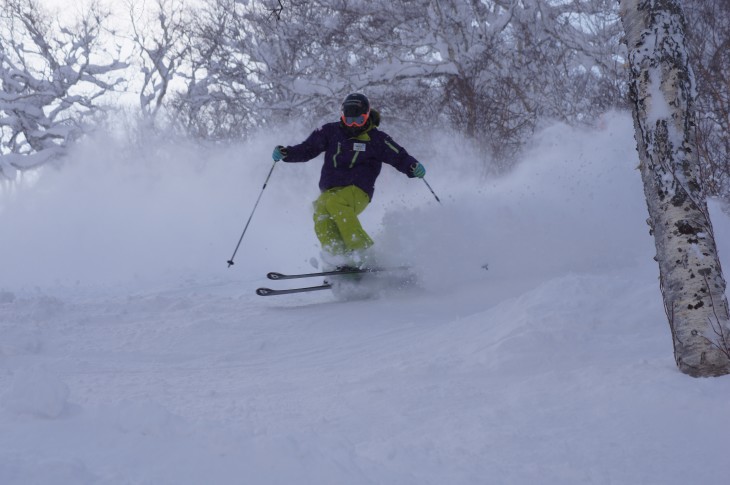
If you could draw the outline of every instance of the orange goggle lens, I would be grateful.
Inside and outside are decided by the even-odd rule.
[[[358,116],[352,117],[347,117],[343,112],[341,115],[341,119],[344,124],[349,127],[361,127],[365,125],[369,117],[369,112]]]

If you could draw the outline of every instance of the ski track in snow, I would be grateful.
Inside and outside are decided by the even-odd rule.
[[[289,192],[315,183],[318,167],[279,167],[235,267],[220,271],[234,237],[228,220],[209,221],[209,214],[226,211],[238,222],[246,210],[226,206],[241,190],[225,176],[246,181],[240,207],[256,196],[264,166],[188,168],[149,190],[138,166],[109,175],[82,165],[88,180],[69,180],[63,173],[80,174],[73,166],[49,177],[0,208],[0,223],[26,232],[10,231],[0,246],[7,269],[0,279],[0,484],[477,484],[648,484],[725,483],[730,470],[723,447],[729,428],[724,417],[730,392],[729,379],[691,379],[676,371],[647,230],[629,116],[610,115],[603,130],[581,131],[559,126],[547,130],[514,173],[484,184],[468,180],[469,168],[427,165],[433,183],[447,193],[444,207],[436,207],[424,188],[386,173],[364,222],[376,232],[384,262],[405,260],[418,269],[419,287],[362,301],[338,302],[329,292],[261,298],[252,293],[257,286],[296,286],[302,282],[268,282],[265,271],[307,271],[306,260],[316,252],[306,206]],[[730,223],[716,205],[712,206],[721,255],[730,254]],[[86,202],[106,190],[93,209],[110,217],[87,227]],[[247,149],[261,159],[273,143],[266,140]],[[447,145],[433,150],[434,161],[455,149]],[[127,209],[139,217],[121,225]],[[149,244],[143,249],[135,242],[141,233]],[[168,222],[163,234],[155,223],[161,218]],[[56,232],[61,215],[68,230]]]

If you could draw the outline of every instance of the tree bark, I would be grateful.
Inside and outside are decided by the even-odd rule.
[[[620,13],[628,44],[630,77],[629,86],[641,172],[649,214],[648,222],[655,240],[660,277],[660,286],[672,335],[677,366],[684,373],[697,377],[717,376],[730,373],[730,326],[724,280],[700,177],[694,112],[695,82],[685,47],[685,21],[679,0],[620,0]]]

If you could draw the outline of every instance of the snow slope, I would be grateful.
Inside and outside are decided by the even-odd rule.
[[[724,444],[730,428],[725,417],[730,391],[728,378],[694,380],[677,372],[657,281],[629,116],[609,115],[599,130],[583,131],[557,125],[544,131],[513,174],[480,182],[479,165],[454,138],[407,144],[429,169],[428,179],[445,202],[439,207],[423,185],[385,168],[373,201],[362,220],[377,240],[381,261],[412,263],[419,273],[420,288],[361,301],[339,302],[328,292],[267,298],[254,296],[255,287],[299,284],[265,280],[265,272],[311,270],[308,260],[317,254],[309,201],[315,197],[319,163],[277,166],[232,269],[225,266],[270,166],[269,152],[274,143],[295,143],[306,131],[226,149],[206,149],[182,146],[125,150],[110,139],[88,144],[60,171],[47,171],[29,187],[3,193],[0,203],[0,435],[0,484],[20,484],[725,484],[730,470]],[[722,257],[730,254],[730,222],[714,204],[712,208]]]

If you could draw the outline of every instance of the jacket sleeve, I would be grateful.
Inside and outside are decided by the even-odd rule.
[[[383,145],[384,162],[389,164],[396,168],[399,171],[405,174],[410,178],[414,177],[411,168],[413,165],[419,163],[416,159],[407,152],[405,148],[396,143],[390,136],[384,134]]]
[[[287,155],[283,161],[295,163],[308,161],[316,157],[324,151],[325,151],[327,144],[327,138],[324,127],[320,127],[309,135],[309,137],[303,142],[299,144],[287,147]]]

